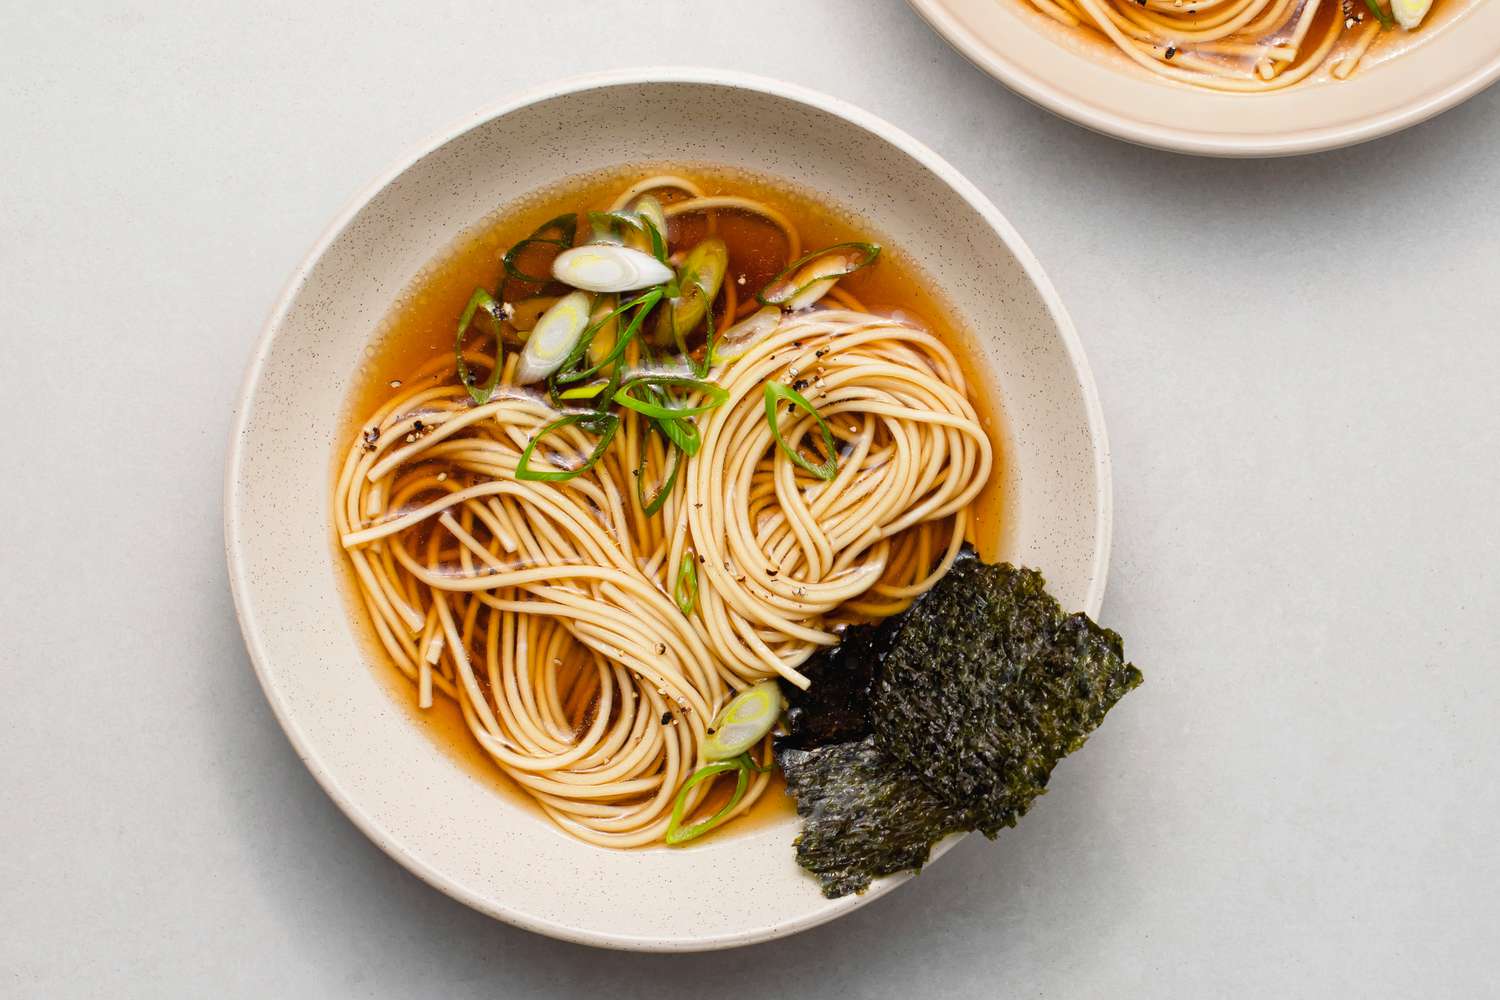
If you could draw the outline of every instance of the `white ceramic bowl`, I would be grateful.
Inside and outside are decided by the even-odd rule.
[[[1273,156],[1309,153],[1367,141],[1419,123],[1463,101],[1500,78],[1500,5],[1482,0],[1437,0],[1433,23],[1414,36],[1392,42],[1405,50],[1362,68],[1346,81],[1316,79],[1276,92],[1246,95],[1220,93],[1162,80],[1080,29],[1068,29],[1039,13],[1023,0],[908,0],[912,7],[940,34],[979,67],[1031,101],[1091,129],[1144,145],[1197,154],[1224,156]]]
[[[230,443],[226,489],[226,542],[232,584],[247,646],[274,712],[314,776],[353,821],[386,852],[431,884],[480,911],[542,933],[591,944],[641,950],[693,950],[732,946],[785,935],[846,913],[903,880],[884,879],[863,896],[827,901],[793,861],[794,820],[723,835],[690,850],[608,851],[576,842],[448,758],[394,698],[344,610],[329,523],[331,456],[343,399],[379,322],[419,270],[494,208],[569,174],[621,162],[683,160],[722,163],[789,178],[878,223],[881,235],[922,263],[980,340],[988,371],[1003,399],[1010,516],[1007,558],[1043,569],[1062,604],[1097,614],[1104,588],[1110,529],[1110,480],[1103,422],[1090,373],[1063,306],[1029,250],[996,209],[950,166],[902,132],[837,100],[769,81],[707,71],[673,69],[610,74],[566,82],[475,117],[442,135],[369,189],[331,228],[297,271],[264,331],[247,375]]]

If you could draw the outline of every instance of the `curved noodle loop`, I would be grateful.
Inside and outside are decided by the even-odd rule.
[[[840,625],[898,612],[946,572],[970,527],[970,506],[991,476],[993,453],[951,349],[925,330],[858,310],[857,300],[835,290],[837,306],[784,316],[740,354],[707,373],[729,398],[696,418],[700,444],[654,516],[645,510],[635,476],[656,477],[669,466],[668,444],[643,414],[620,408],[617,431],[598,461],[564,482],[516,477],[527,444],[560,415],[543,390],[515,386],[516,352],[504,353],[498,392],[479,406],[454,376],[452,356],[426,364],[368,418],[342,464],[334,492],[334,520],[376,635],[392,662],[414,682],[421,707],[451,698],[480,746],[561,828],[596,845],[624,847],[661,843],[683,783],[706,762],[701,748],[714,716],[736,691],[769,676],[806,684],[797,668],[821,646],[836,643]],[[557,428],[536,445],[529,464],[546,470],[575,471],[597,443],[584,422]],[[704,196],[690,180],[660,176],[641,182],[618,199],[621,207],[645,191],[672,185],[690,196],[672,206],[758,212],[779,227],[792,225],[777,209]],[[824,461],[821,418],[837,446],[837,472],[827,481],[809,473],[791,454]],[[776,407],[776,427],[767,418],[767,383],[790,385],[815,409]],[[771,775],[759,771],[730,815],[742,814],[767,788]],[[687,791],[690,812],[718,806],[708,781]],[[634,372],[659,371],[633,342],[623,361]],[[488,372],[494,354],[466,345],[464,361]],[[752,752],[759,764],[770,764],[769,737]],[[691,581],[696,595],[685,609],[678,598]]]
[[[1378,19],[1364,0],[1029,0],[1035,8],[1052,19],[1071,26],[1085,25],[1105,36],[1126,58],[1162,77],[1215,90],[1250,93],[1282,89],[1305,81],[1326,64],[1335,79],[1348,78],[1356,69],[1389,18],[1389,0],[1369,0],[1381,10]]]

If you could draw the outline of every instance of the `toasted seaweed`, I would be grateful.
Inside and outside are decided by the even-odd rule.
[[[933,844],[949,833],[977,829],[992,837],[1018,820],[1045,789],[1055,763],[1082,744],[1120,697],[1141,682],[1140,672],[1124,661],[1121,637],[1080,614],[1067,615],[1048,593],[1041,573],[1004,564],[984,565],[967,548],[947,575],[907,611],[875,626],[850,627],[839,646],[822,651],[802,668],[813,684],[806,693],[786,685],[789,732],[776,740],[776,754],[804,826],[795,843],[799,864],[818,877],[829,898],[863,891],[874,877],[922,868]]]
[[[776,747],[808,749],[861,738],[872,731],[871,700],[881,666],[907,611],[876,623],[846,626],[839,645],[822,648],[799,668],[810,683],[806,690],[787,683],[781,685],[789,707],[786,713],[787,733],[776,738]],[[954,565],[978,560],[973,547],[966,543],[961,548]]]
[[[847,626],[839,645],[820,650],[799,669],[811,681],[806,691],[789,684],[781,685],[789,706],[786,713],[787,734],[777,737],[777,747],[810,749],[830,744],[860,739],[871,732],[870,702],[879,664],[890,647],[891,635],[900,618],[892,617],[879,624]]]
[[[1041,573],[971,560],[959,564],[907,613],[885,658],[873,691],[871,710],[878,748],[914,771],[926,787],[945,802],[975,810],[977,828],[990,837],[1014,823],[1044,791],[1052,769],[1063,756],[1081,746],[1119,698],[1142,681],[1139,671],[1123,661],[1121,637],[1080,614],[1066,615],[1046,590]]]
[[[902,871],[919,871],[928,858],[931,846],[947,834],[973,828],[973,819],[962,810],[955,810],[927,790],[910,771],[889,759],[876,747],[873,735],[859,740],[833,744],[809,750],[779,747],[776,754],[804,827],[795,841],[798,863],[818,878],[825,896],[832,898],[865,891],[873,878]]]

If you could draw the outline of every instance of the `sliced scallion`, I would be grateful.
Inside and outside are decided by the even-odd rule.
[[[648,194],[638,198],[633,207],[636,215],[650,227],[648,236],[651,246],[651,252],[660,260],[665,261],[668,253],[668,223],[663,209],[658,199],[652,195]]]
[[[659,289],[652,289],[643,294],[620,304],[601,319],[590,325],[563,363],[555,381],[561,384],[581,381],[615,363],[623,354],[630,341],[635,337],[645,316],[662,298],[663,292]],[[605,325],[631,309],[637,310],[625,330],[619,334],[613,347],[603,358],[583,368],[574,367],[583,359],[596,335]]]
[[[743,798],[748,786],[749,778],[753,765],[746,759],[711,763],[696,771],[684,782],[676,797],[665,836],[665,843],[671,846],[677,846],[703,835],[723,823]],[[736,788],[727,802],[708,819],[686,827],[682,826],[688,795],[698,784],[730,771],[736,772]]]
[[[604,294],[596,297],[590,317],[589,323],[594,331],[587,346],[586,355],[591,364],[602,362],[615,347],[619,331],[618,317],[614,311],[618,305],[618,296],[611,294]]]
[[[604,233],[614,238],[608,242],[620,242],[617,234],[626,231],[624,245],[649,253],[660,262],[665,263],[667,256],[664,221],[660,224],[645,212],[634,213],[622,211],[590,212],[588,217],[596,234]]]
[[[660,285],[673,279],[673,272],[667,265],[650,254],[621,245],[592,244],[564,250],[552,261],[552,277],[570,287],[596,292],[624,292]]]
[[[548,377],[558,370],[571,355],[581,336],[590,325],[591,298],[586,293],[575,291],[557,300],[537,321],[522,350],[520,360],[515,370],[514,381],[521,385],[532,384]]]
[[[460,380],[475,403],[483,405],[492,397],[498,384],[502,369],[501,323],[503,319],[500,304],[485,289],[476,289],[461,315],[457,330],[455,346],[457,369]],[[477,385],[464,357],[464,344],[472,324],[478,317],[483,317],[491,328],[495,349],[494,363],[487,379],[482,385]]]
[[[768,733],[780,717],[782,710],[782,696],[776,680],[764,680],[740,692],[725,705],[709,727],[701,750],[705,758],[712,761],[728,760],[747,752]]]
[[[707,313],[712,327],[712,303],[718,295],[728,267],[728,249],[723,240],[716,237],[710,237],[700,242],[688,253],[677,273],[678,294],[660,310],[654,341],[660,345],[675,343],[682,354],[687,355],[686,339],[704,318]]]
[[[613,413],[590,411],[581,413],[570,413],[543,426],[529,441],[522,453],[516,469],[516,478],[520,480],[556,482],[569,480],[590,470],[606,452],[618,428],[619,420]],[[581,466],[571,469],[552,471],[532,469],[530,465],[531,458],[537,446],[547,435],[564,427],[580,424],[585,430],[600,436],[596,446]]]
[[[649,451],[649,441],[642,441],[640,461],[635,471],[637,497],[643,510],[648,517],[656,515],[662,508],[675,487],[682,466],[687,457],[685,452],[681,449],[658,426],[657,431],[662,434],[670,466],[666,477],[662,480],[653,496],[647,497],[645,483]]]
[[[636,377],[625,383],[614,395],[614,401],[645,416],[661,419],[675,419],[705,413],[724,403],[728,398],[728,392],[715,384],[694,378],[668,375],[647,375]],[[702,394],[707,401],[696,405],[675,406],[636,398],[632,393],[641,387],[646,387],[652,390],[664,390],[670,388],[681,388]]]
[[[772,435],[778,445],[794,463],[819,479],[826,481],[834,479],[838,470],[836,441],[829,425],[810,402],[795,389],[782,383],[771,381],[765,384],[765,411]],[[822,465],[814,465],[786,441],[778,424],[778,404],[784,399],[803,410],[814,418],[821,433],[827,459]]]
[[[550,275],[533,275],[523,270],[518,258],[526,249],[534,245],[551,245],[565,250],[572,247],[576,236],[577,216],[571,213],[566,213],[546,222],[528,237],[512,246],[501,259],[506,273],[511,278],[533,284],[545,284],[551,280]]]
[[[559,399],[568,400],[590,399],[599,395],[610,383],[606,380],[599,380],[594,382],[560,391],[557,395]]]
[[[840,278],[870,265],[876,260],[881,250],[879,245],[861,242],[846,242],[833,245],[808,254],[791,263],[765,286],[756,296],[763,305],[779,306],[791,310],[804,308],[817,300]]]
[[[658,418],[655,423],[662,433],[689,457],[696,455],[701,447],[701,436],[695,423],[691,418]]]
[[[724,331],[722,337],[708,354],[713,364],[725,364],[737,360],[745,354],[757,343],[779,326],[783,314],[780,308],[766,305],[750,316]]]
[[[697,569],[697,559],[690,549],[684,555],[679,566],[678,576],[674,591],[674,599],[681,612],[686,616],[691,616],[696,606],[698,592]]]

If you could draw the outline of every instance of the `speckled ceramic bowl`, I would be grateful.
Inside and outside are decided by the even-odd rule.
[[[1030,251],[993,205],[947,163],[890,125],[836,100],[786,85],[714,71],[654,70],[575,79],[486,112],[443,134],[369,189],[332,227],[297,271],[255,350],[236,414],[226,470],[226,542],[232,584],[248,649],[274,711],[313,775],[354,822],[387,853],[431,884],[484,913],[545,934],[596,945],[645,950],[697,950],[739,945],[793,933],[848,912],[903,881],[885,878],[863,896],[827,901],[793,861],[794,819],[724,834],[692,849],[603,850],[573,840],[445,755],[393,697],[344,610],[329,523],[331,456],[343,400],[377,325],[420,269],[494,208],[570,174],[630,161],[694,160],[724,163],[790,179],[867,218],[924,267],[981,343],[988,374],[1003,400],[1010,517],[1005,556],[1043,569],[1064,605],[1097,613],[1104,590],[1110,526],[1110,482],[1104,427],[1088,366],[1061,302]]]
[[[1167,81],[1136,65],[1091,31],[1060,25],[1022,0],[907,0],[930,25],[975,64],[1028,99],[1086,127],[1139,144],[1203,155],[1253,157],[1309,153],[1363,142],[1409,127],[1452,107],[1500,79],[1500,4],[1477,0],[1438,0],[1422,30],[1409,36],[1398,32],[1376,46],[1356,73],[1344,82],[1330,79],[1325,68],[1303,84],[1264,94],[1227,94]]]

